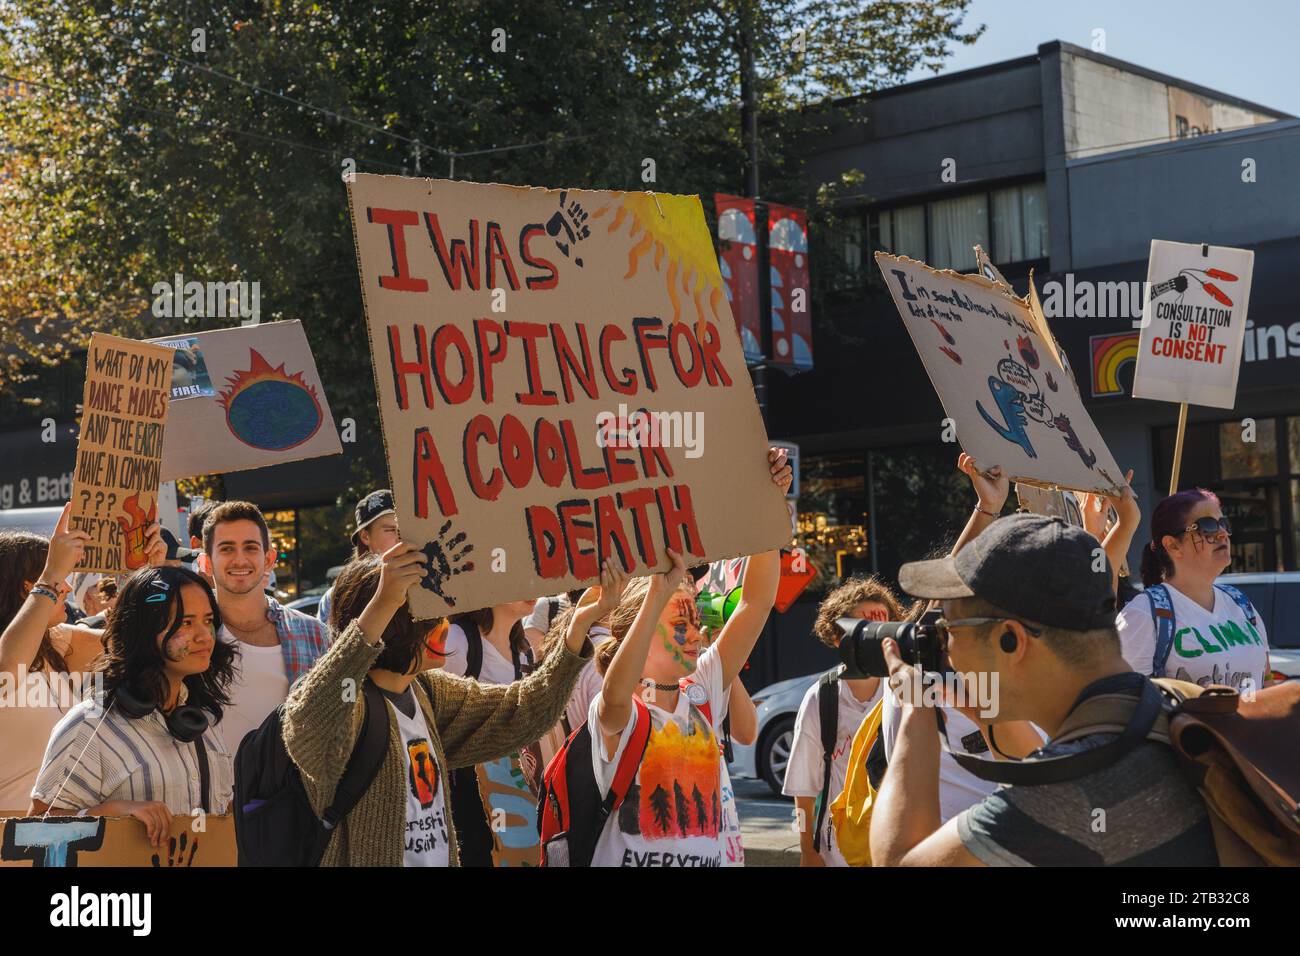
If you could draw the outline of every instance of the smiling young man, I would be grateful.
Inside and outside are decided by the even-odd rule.
[[[878,794],[871,827],[871,856],[875,866],[1087,865],[1216,866],[1213,836],[1203,800],[1182,775],[1170,746],[1144,739],[1114,762],[1067,782],[1002,788],[941,826],[938,791],[940,743],[933,709],[909,701],[917,670],[901,661],[895,642],[886,640],[884,650],[890,669],[890,687],[904,699],[897,745]],[[998,519],[953,557],[905,564],[898,575],[903,589],[914,596],[942,600],[951,665],[958,673],[996,675],[1000,721],[1030,720],[1047,734],[1050,742],[1032,756],[1055,757],[1086,752],[1116,740],[1117,734],[1097,733],[1057,742],[1070,714],[1100,694],[1139,697],[1148,678],[1132,671],[1120,653],[1109,564],[1099,572],[1093,569],[1095,538],[1059,520],[1028,513]]]
[[[203,546],[211,571],[223,623],[220,638],[237,646],[239,653],[230,692],[231,702],[222,719],[222,732],[233,754],[246,734],[255,729],[286,697],[291,685],[309,669],[328,647],[327,631],[317,619],[279,604],[265,593],[262,584],[277,561],[277,552],[271,548],[268,527],[258,507],[248,502],[236,501],[221,503],[209,512],[203,525]]]

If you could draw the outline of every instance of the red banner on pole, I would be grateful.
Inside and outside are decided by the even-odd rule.
[[[768,204],[769,249],[771,282],[771,299],[772,353],[769,359],[774,364],[791,366],[799,371],[813,368],[808,257],[807,218],[804,210],[776,204]]]
[[[755,205],[752,199],[723,194],[714,194],[718,220],[719,264],[727,295],[742,342],[744,358],[747,363],[762,362],[765,358],[762,348],[762,330],[760,314],[757,234],[755,222]]]

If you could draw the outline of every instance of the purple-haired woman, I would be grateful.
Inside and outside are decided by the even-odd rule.
[[[1199,488],[1182,491],[1161,500],[1151,515],[1151,540],[1142,553],[1141,571],[1145,592],[1127,604],[1117,619],[1123,655],[1134,670],[1158,677],[1165,676],[1206,685],[1228,685],[1245,693],[1263,687],[1270,671],[1266,629],[1256,610],[1239,590],[1215,581],[1231,564],[1230,540],[1231,528],[1216,494]]]

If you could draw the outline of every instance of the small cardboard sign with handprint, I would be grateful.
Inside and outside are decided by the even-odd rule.
[[[146,529],[157,517],[164,429],[167,417],[172,377],[172,350],[96,332],[90,342],[73,487],[70,529],[86,531],[90,537],[76,570],[114,573],[131,572],[146,565]]]
[[[132,817],[11,817],[0,819],[0,867],[144,867],[148,868],[233,867],[238,862],[233,816],[227,815],[173,815],[169,836],[161,847],[150,844],[144,823]]]

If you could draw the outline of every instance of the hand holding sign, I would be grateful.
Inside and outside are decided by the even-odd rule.
[[[994,466],[982,473],[975,464],[975,459],[969,454],[963,453],[959,456],[958,469],[969,478],[978,498],[978,506],[982,511],[995,515],[1000,514],[1009,493],[1009,481],[1003,474],[1000,466]]]
[[[69,501],[64,506],[53,535],[50,540],[45,565],[40,577],[42,583],[53,584],[65,581],[84,557],[86,543],[90,540],[90,535],[82,530],[70,530],[69,523],[72,505]]]
[[[783,496],[788,493],[793,481],[793,469],[788,460],[788,454],[786,449],[777,447],[771,447],[768,453],[768,459],[773,480],[780,490]]]
[[[615,559],[607,559],[602,568],[599,586],[589,589],[583,596],[584,601],[590,595],[595,595],[590,604],[582,604],[581,609],[584,613],[590,608],[590,613],[586,614],[593,622],[602,620],[617,607],[628,582],[628,577]]]

